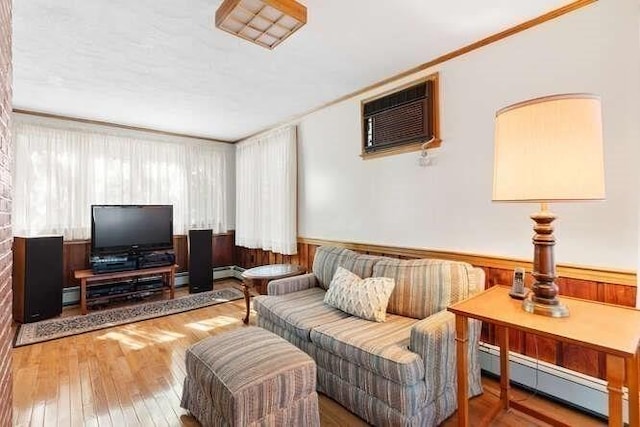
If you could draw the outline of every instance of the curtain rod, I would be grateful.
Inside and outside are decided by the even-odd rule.
[[[230,144],[234,144],[234,141],[213,139],[209,137],[179,133],[154,129],[102,121],[48,113],[29,110],[17,109],[13,109],[12,112],[15,113],[38,117],[56,119],[88,124],[104,126],[128,130],[152,133],[167,136],[198,139],[213,142]]]

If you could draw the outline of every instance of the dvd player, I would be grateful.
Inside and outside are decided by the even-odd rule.
[[[95,273],[115,272],[133,270],[137,269],[137,262],[136,258],[124,255],[111,255],[107,256],[92,256],[90,259],[90,264],[93,271]]]
[[[143,254],[138,257],[138,269],[166,266],[175,264],[175,253],[166,251],[168,252],[154,252]]]

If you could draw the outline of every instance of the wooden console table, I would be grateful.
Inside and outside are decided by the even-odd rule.
[[[103,282],[115,281],[121,279],[128,279],[152,276],[162,276],[163,284],[163,291],[168,288],[170,300],[175,297],[175,273],[177,265],[166,266],[143,269],[117,272],[112,272],[96,274],[90,269],[74,271],[74,278],[80,281],[80,303],[82,315],[87,314],[87,286],[98,283]],[[130,292],[130,294],[140,293],[141,291]],[[123,296],[128,294],[122,294],[118,296]]]
[[[456,314],[458,425],[465,426],[469,425],[468,404],[467,352],[468,338],[468,318],[477,319],[496,326],[500,350],[500,403],[486,416],[488,421],[504,409],[514,408],[553,425],[566,425],[547,414],[539,412],[511,399],[509,391],[509,328],[600,351],[606,354],[606,378],[608,382],[609,405],[609,426],[623,426],[623,385],[627,385],[629,392],[629,426],[640,426],[640,402],[638,386],[639,378],[640,310],[566,297],[560,298],[569,308],[570,316],[565,318],[554,318],[528,313],[522,310],[520,301],[509,298],[509,288],[496,286],[452,306],[447,309]]]
[[[246,308],[246,315],[243,321],[247,325],[249,321],[250,307],[250,289],[255,287],[256,283],[261,284],[258,289],[258,293],[266,294],[266,288],[265,284],[272,280],[300,275],[306,272],[305,268],[299,265],[291,264],[274,264],[268,265],[260,266],[245,270],[242,274],[243,282],[243,286]]]

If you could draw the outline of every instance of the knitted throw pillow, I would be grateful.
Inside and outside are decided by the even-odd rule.
[[[357,275],[342,267],[338,267],[332,279],[324,298],[325,303],[352,315],[368,320],[379,322],[385,322],[386,310],[390,297],[395,285],[395,281],[391,278],[381,277],[377,277],[362,279]]]

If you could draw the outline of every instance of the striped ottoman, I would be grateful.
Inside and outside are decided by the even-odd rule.
[[[319,426],[318,399],[316,391],[316,367],[314,361],[305,353],[283,339],[259,327],[243,327],[202,340],[188,349],[186,353],[186,367],[187,375],[184,382],[181,406],[191,412],[203,426]]]

